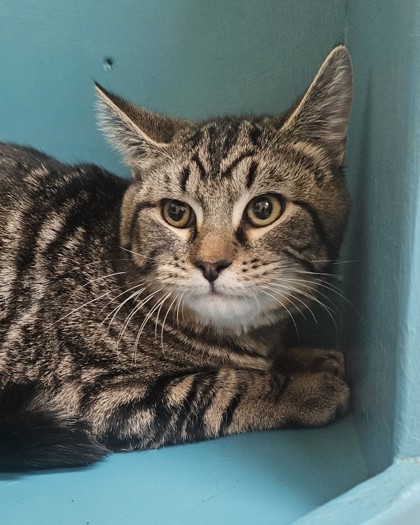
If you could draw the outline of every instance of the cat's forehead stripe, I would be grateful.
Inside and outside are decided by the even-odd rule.
[[[221,152],[217,146],[217,129],[215,125],[211,125],[207,130],[208,140],[208,145],[207,147],[208,151],[208,155],[210,159],[214,159],[220,156]]]
[[[258,139],[261,131],[254,126],[249,130],[250,122],[241,119],[227,118],[219,121],[208,122],[201,127],[195,130],[188,138],[188,142],[191,152],[194,153],[192,160],[197,162],[201,174],[204,174],[200,166],[204,166],[204,160],[208,161],[207,164],[211,163],[211,166],[207,166],[209,173],[206,172],[205,176],[218,173],[223,160],[230,155],[235,155],[235,147],[241,142],[242,147],[238,147],[238,154],[248,142],[248,148],[257,145]]]
[[[223,155],[227,155],[228,152],[233,148],[237,141],[238,137],[238,132],[240,125],[239,121],[235,123],[232,123],[227,129],[226,131],[222,149]]]
[[[253,146],[258,147],[260,146],[260,140],[262,133],[262,131],[260,127],[256,125],[253,125],[249,131],[249,136],[250,140],[253,145]]]
[[[227,177],[232,175],[232,171],[236,168],[241,161],[245,159],[254,155],[254,151],[245,151],[245,152],[231,162],[231,164],[221,173],[221,177]]]
[[[181,188],[183,192],[185,192],[189,176],[190,176],[190,170],[188,167],[184,167],[182,171],[181,182]]]
[[[204,179],[206,176],[206,171],[200,158],[199,157],[198,153],[197,153],[192,156],[191,161],[195,163],[199,171],[200,177]]]
[[[258,165],[257,163],[258,162],[252,161],[249,168],[247,176],[246,185],[246,187],[249,189],[251,187],[255,180],[256,173]]]
[[[199,145],[202,139],[203,135],[203,131],[200,127],[200,129],[198,129],[190,136],[188,140],[189,146],[193,149],[197,148]]]

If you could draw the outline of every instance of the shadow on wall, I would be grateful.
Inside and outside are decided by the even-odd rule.
[[[395,406],[395,340],[384,340],[382,330],[381,305],[377,303],[377,277],[381,269],[376,263],[380,254],[379,239],[374,238],[375,232],[371,226],[371,221],[379,220],[372,195],[377,195],[372,167],[375,162],[372,153],[375,130],[372,125],[373,91],[371,73],[366,78],[365,96],[360,111],[354,116],[361,119],[355,123],[359,131],[355,148],[357,155],[352,155],[353,166],[352,211],[345,248],[344,262],[348,256],[350,261],[343,264],[344,286],[344,294],[350,304],[343,304],[343,314],[345,321],[344,337],[349,376],[353,393],[353,408],[358,426],[362,447],[365,451],[368,469],[371,475],[383,470],[391,464],[393,456],[393,430]]]

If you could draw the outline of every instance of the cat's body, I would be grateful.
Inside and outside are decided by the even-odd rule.
[[[341,170],[351,95],[351,69],[346,49],[338,48],[331,55],[301,103],[284,118],[226,119],[197,124],[159,116],[136,108],[101,89],[105,115],[102,124],[133,170],[134,182],[125,181],[94,166],[66,166],[32,149],[0,144],[0,463],[6,466],[37,467],[76,465],[92,462],[112,450],[142,449],[252,430],[296,426],[317,426],[327,423],[346,410],[348,395],[341,354],[333,351],[307,350],[281,352],[280,326],[312,297],[329,262],[336,258],[346,222],[348,202]],[[322,102],[319,128],[314,129],[317,99]],[[330,102],[323,97],[322,89],[329,89]],[[330,118],[329,132],[321,127]]]

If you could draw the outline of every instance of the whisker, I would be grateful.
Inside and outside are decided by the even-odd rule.
[[[112,315],[112,317],[109,323],[108,324],[108,329],[109,331],[116,317],[126,303],[132,299],[135,299],[141,295],[141,293],[149,286],[143,286],[145,287],[141,288],[142,285],[140,285],[130,289],[130,291],[135,288],[141,287],[138,289],[136,291],[123,301],[108,314],[102,322],[101,324],[103,324],[106,320],[106,319]]]
[[[184,309],[185,303],[186,302],[184,302],[181,307],[181,314],[183,322],[185,323]],[[186,296],[191,295],[191,291],[188,295],[188,291]]]
[[[155,322],[155,341],[157,338],[158,323],[160,312],[161,310],[165,301],[164,300],[161,304],[161,305],[157,312]],[[167,296],[168,299],[172,294],[172,292],[169,292],[169,294]]]
[[[354,309],[354,310],[359,316],[362,319],[361,315],[359,311],[353,303],[346,297],[341,293],[341,289],[340,289],[329,283],[324,281],[322,282],[318,282],[317,286],[320,286],[329,290],[335,294],[342,300],[345,302]]]
[[[175,314],[176,316],[176,323],[179,330],[179,313],[180,303],[180,299],[184,292],[182,292],[180,296],[179,294],[178,296],[175,308],[172,315],[172,321],[175,325]]]
[[[292,282],[302,284],[306,286],[311,285],[326,287],[327,283],[331,290],[340,290],[340,288],[336,286],[331,283],[329,283],[323,279],[318,278],[310,279],[307,278],[303,279],[292,277],[286,275],[282,278],[273,277],[270,281],[271,282],[275,281],[283,284],[285,283]]]
[[[291,287],[292,290],[302,294],[303,295],[316,302],[322,306],[324,308],[329,310],[330,312],[339,313],[337,309],[333,310],[329,307],[317,299],[315,296],[308,293],[299,288],[295,287]],[[330,298],[321,292],[315,288],[311,287],[309,282],[303,282],[303,283],[306,287],[308,290],[308,287],[311,292],[316,292],[323,296],[326,299],[336,308],[337,308],[335,304],[332,302]],[[274,283],[271,284],[274,286],[279,286],[278,284]]]
[[[321,272],[317,272],[305,270],[295,269],[294,271],[299,274],[304,275],[309,275],[317,277],[320,276],[324,276],[329,278],[333,278],[341,281],[343,279],[342,276],[334,274],[335,273]]]
[[[121,249],[127,252],[142,258],[154,261],[155,262],[156,262],[155,259],[143,255],[128,249],[124,247],[120,246]]]
[[[255,300],[257,304],[258,311],[258,315],[259,315],[261,311],[261,307],[256,294],[252,292],[251,293],[251,294]]]
[[[175,302],[178,298],[178,296],[176,296],[169,306],[163,321],[161,328],[161,346],[163,354],[164,352],[164,345],[163,341],[164,333],[164,329],[165,323],[169,314],[171,308]]]
[[[308,259],[308,261],[316,263],[323,263],[336,265],[343,264],[353,264],[358,262],[360,261],[354,260],[344,260],[340,259],[332,260],[324,259],[326,260],[318,259]]]
[[[312,310],[307,303],[306,303],[291,293],[290,287],[289,287],[285,285],[284,286],[280,284],[271,283],[273,287],[274,286],[285,292],[285,296],[287,293],[287,295],[286,299],[290,301],[304,318],[304,319],[308,319],[307,318],[300,308],[289,298],[291,298],[300,302],[304,307],[304,308],[308,309],[311,314],[313,318],[315,323],[318,324],[318,322]]]
[[[179,329],[180,326],[179,321],[179,313],[180,307],[182,303],[182,300],[185,294],[186,294],[186,290],[184,290],[181,295],[179,301],[177,305],[176,313],[176,317],[178,329]]]
[[[146,303],[150,301],[151,298],[161,291],[161,289],[158,290],[150,294],[137,305],[135,306],[127,317],[120,331],[120,332],[116,345],[117,349],[119,345],[129,324],[131,320],[134,316]]]
[[[292,314],[289,309],[285,306],[283,302],[282,302],[277,298],[272,295],[265,290],[264,287],[261,287],[261,291],[267,295],[272,298],[276,301],[286,310],[292,321],[294,325],[299,342],[300,345],[300,338],[297,326],[294,318]]]
[[[309,294],[306,292],[300,289],[296,288],[293,287],[293,291],[294,290],[308,298],[318,304],[326,311],[333,322],[336,331],[337,343],[338,345],[339,333],[337,323],[332,313],[337,313],[328,306],[313,295]],[[340,319],[342,318],[338,311],[339,316],[340,315]],[[314,290],[310,288],[312,292]],[[276,286],[274,283],[272,285]],[[325,294],[324,297],[326,297]]]
[[[58,323],[70,316],[81,310],[83,308],[96,301],[97,301],[113,292],[115,290],[110,290],[86,302],[80,306],[73,310],[68,313],[52,323],[52,327],[53,326]]]
[[[101,322],[95,331],[93,335],[95,336],[104,324],[111,315],[113,317],[108,325],[108,332],[111,326],[114,321],[116,316],[120,310],[130,299],[134,298],[144,290],[142,289],[138,290],[132,294],[126,299],[121,303],[120,303],[114,308],[111,311]],[[142,285],[139,285],[132,287],[119,294],[110,301],[101,309],[100,313],[110,304],[114,302],[117,298]]]
[[[67,305],[71,298],[76,294],[91,284],[98,281],[104,280],[113,276],[125,274],[127,272],[114,272],[114,273],[88,280],[85,284],[79,287],[74,291],[70,294],[67,300],[63,306]]]
[[[134,286],[124,290],[116,296],[111,299],[98,313],[102,313],[110,304],[116,301],[119,297],[132,290],[139,287],[144,285],[146,281],[141,281]],[[109,313],[105,319],[106,320],[108,316],[109,318]],[[114,310],[114,308],[111,312],[111,315]]]
[[[136,340],[135,341],[134,352],[133,361],[135,365],[136,363],[138,345],[140,340],[141,335],[146,324],[153,314],[167,298],[173,292],[169,292],[169,293],[165,295],[163,299],[159,300],[158,301],[152,308],[148,313],[144,319],[137,334]]]
[[[313,283],[317,286],[324,288],[332,292],[337,295],[340,299],[344,301],[354,309],[359,316],[361,316],[359,312],[352,302],[347,299],[341,292],[341,289],[330,283],[322,279],[314,279],[313,281],[309,281],[304,279],[297,279],[293,278],[285,277],[285,279],[280,279],[274,278],[274,280],[282,282],[288,280],[286,281],[291,281],[301,283],[307,287],[309,282]],[[315,288],[310,287],[317,293],[318,293],[324,297],[336,307],[336,306],[329,297],[323,294]]]

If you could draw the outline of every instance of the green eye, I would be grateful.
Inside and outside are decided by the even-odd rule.
[[[163,202],[162,211],[162,215],[166,222],[172,226],[179,228],[185,228],[191,226],[193,222],[194,218],[194,214],[190,206],[183,202],[176,200],[167,200]]]
[[[251,224],[256,227],[263,227],[271,224],[280,217],[284,210],[284,203],[279,196],[269,194],[262,195],[255,198],[249,203],[246,209],[246,216]]]

